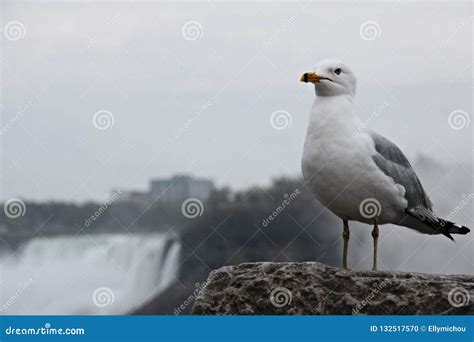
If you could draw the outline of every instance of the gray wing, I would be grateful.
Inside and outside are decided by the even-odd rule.
[[[388,176],[394,179],[395,182],[403,186],[406,190],[405,197],[408,202],[408,209],[423,207],[432,212],[432,203],[422,186],[414,170],[403,153],[393,142],[374,132],[370,131],[368,135],[373,139],[377,153],[372,157],[377,166]]]

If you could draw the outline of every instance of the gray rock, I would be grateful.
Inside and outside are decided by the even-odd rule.
[[[378,271],[361,271],[347,272],[315,262],[293,263],[247,263],[234,266],[228,266],[212,271],[207,281],[207,285],[197,298],[193,310],[193,314],[200,315],[413,315],[453,314],[460,315],[473,314],[474,276],[462,275],[439,275]]]

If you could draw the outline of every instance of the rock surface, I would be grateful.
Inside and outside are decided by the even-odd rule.
[[[228,266],[212,271],[208,278],[207,285],[197,297],[192,314],[203,315],[384,315],[424,315],[455,314],[460,315],[473,314],[474,276],[462,275],[439,275],[378,271],[363,271],[347,272],[315,262],[293,263],[247,263],[234,266]]]

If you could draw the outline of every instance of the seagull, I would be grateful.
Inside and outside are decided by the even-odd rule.
[[[317,64],[313,72],[304,73],[299,81],[314,84],[316,96],[310,114],[302,159],[302,169],[305,182],[321,203],[343,221],[343,238],[344,242],[342,268],[348,271],[347,260],[348,245],[350,234],[348,222],[352,220],[373,225],[373,270],[377,270],[377,246],[379,234],[379,225],[393,224],[410,228],[420,233],[433,235],[441,234],[454,241],[451,234],[466,234],[470,232],[468,228],[440,218],[433,212],[433,205],[410,163],[398,146],[383,136],[368,129],[354,112],[354,103],[356,88],[356,77],[347,65],[338,60],[328,59]]]

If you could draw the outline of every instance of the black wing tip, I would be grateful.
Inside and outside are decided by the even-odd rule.
[[[458,226],[458,225],[451,222],[448,222],[449,224],[447,232],[446,230],[441,233],[446,236],[453,241],[455,241],[451,234],[458,234],[465,235],[469,233],[470,231],[470,229],[468,227],[464,226]]]
[[[405,212],[410,215],[415,217],[419,220],[424,222],[433,228],[435,230],[431,233],[434,235],[441,234],[453,241],[455,241],[451,234],[458,234],[465,235],[471,232],[468,227],[459,225],[453,222],[442,219],[438,217],[430,218],[423,210],[419,211],[406,209]],[[429,210],[430,209],[422,208],[425,210]]]
[[[443,233],[444,236],[448,237],[451,241],[456,242],[453,237],[452,237],[450,233]]]

